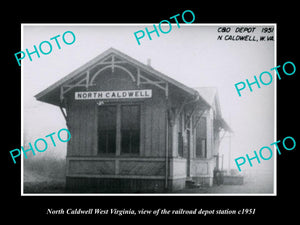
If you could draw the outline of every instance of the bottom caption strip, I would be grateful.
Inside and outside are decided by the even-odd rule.
[[[254,215],[256,210],[255,208],[231,209],[186,209],[181,208],[179,209],[170,209],[160,208],[152,210],[153,209],[119,209],[115,208],[107,209],[101,209],[95,208],[85,209],[77,208],[75,209],[70,208],[66,209],[47,209],[46,215],[59,215],[63,214],[70,215],[114,215],[121,216],[134,215],[132,216],[141,215],[156,215],[154,216],[163,215],[201,215],[205,216],[210,215]]]

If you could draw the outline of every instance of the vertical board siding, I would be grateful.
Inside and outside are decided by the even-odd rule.
[[[159,156],[159,144],[158,146],[160,132],[159,127],[159,115],[160,117],[159,110],[159,109],[156,104],[155,106],[153,106],[151,111],[152,115],[151,130],[151,155],[154,156]]]
[[[163,100],[162,102],[159,98],[155,98],[150,104],[145,104],[145,109],[143,117],[144,117],[145,124],[144,129],[144,134],[145,139],[144,142],[144,156],[161,157],[165,156],[165,106]]]
[[[93,154],[92,143],[92,133],[91,135],[92,128],[91,124],[92,118],[92,114],[93,110],[90,104],[89,104],[86,111],[86,135],[85,142],[86,150],[89,156]]]
[[[78,120],[76,120],[76,116],[77,106],[73,104],[73,103],[72,99],[69,104],[69,109],[67,113],[68,118],[70,126],[71,126],[71,134],[72,138],[71,139],[71,143],[68,147],[67,155],[70,156],[76,155],[76,146],[78,146]]]
[[[72,142],[70,144],[68,148],[68,156],[88,156],[97,155],[97,106],[95,101],[86,101],[74,100],[74,95],[69,95],[68,120],[71,127]],[[155,94],[152,99],[141,104],[141,133],[140,156],[147,157],[165,157],[165,127],[166,123],[165,112],[166,109],[165,100],[162,96]],[[154,88],[152,92],[156,92]]]
[[[85,109],[85,101],[82,101],[80,105],[80,111],[78,117],[78,118],[80,121],[80,152],[81,155],[86,155],[86,150],[85,146],[86,134],[84,131],[85,131],[86,122],[85,118],[86,114]]]
[[[141,108],[140,109],[141,114],[140,133],[141,131],[140,136],[140,156],[144,156],[145,154],[145,105],[143,104],[141,104]]]
[[[151,140],[152,134],[151,135],[152,128],[151,130],[152,122],[152,114],[151,107],[148,103],[146,106],[145,104],[145,142],[144,140],[145,146],[145,150],[144,155],[146,156],[150,156],[151,154],[151,148],[152,148],[151,144]]]
[[[79,141],[80,147],[80,154],[82,155],[86,155],[85,140],[86,140],[85,125],[86,127],[85,112],[85,104],[83,103],[84,104],[80,104],[80,109],[78,117],[80,121],[80,143]]]
[[[72,140],[68,148],[68,156],[80,156],[95,155],[95,138],[94,133],[97,132],[95,121],[95,117],[96,115],[94,107],[95,102],[77,102],[76,103],[74,99],[68,109],[68,121],[71,126],[71,130]]]
[[[82,154],[87,156],[92,155],[94,155],[94,141],[95,143],[93,132],[97,132],[97,130],[93,128],[97,126],[94,122],[94,119],[96,115],[95,112],[93,105],[96,104],[93,102],[88,102],[84,104],[82,104],[81,112],[78,116],[82,125],[81,129],[81,133],[80,137],[81,141],[81,150]]]
[[[160,156],[164,156],[165,154],[165,142],[166,134],[165,125],[166,127],[165,118],[166,120],[165,111],[165,107],[162,107],[161,105],[160,109],[159,124],[159,133],[160,131],[159,140],[159,150]]]

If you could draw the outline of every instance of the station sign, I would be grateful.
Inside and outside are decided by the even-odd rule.
[[[91,91],[75,92],[75,100],[83,100],[102,99],[134,99],[151,98],[152,96],[152,90],[150,89],[145,89],[143,90],[129,90],[109,91]]]

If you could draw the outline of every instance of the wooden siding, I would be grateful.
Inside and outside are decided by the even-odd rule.
[[[165,113],[166,107],[164,102],[158,98],[152,100],[151,103],[145,104],[144,109],[144,136],[144,151],[142,156],[149,156],[153,157],[154,156],[161,157],[165,156]]]
[[[95,148],[96,150],[96,144],[95,133],[97,133],[96,116],[95,103],[81,101],[80,103],[73,102],[69,107],[67,111],[69,128],[70,132],[72,136],[71,141],[69,142],[67,154],[69,156],[82,156],[95,155],[96,153]]]
[[[119,168],[120,172],[118,173],[121,175],[135,175],[154,176],[162,176],[164,175],[164,171],[165,163],[163,162],[152,161],[147,162],[143,161],[140,161],[136,160],[138,161],[129,161],[131,162],[125,161],[120,161]]]
[[[165,163],[164,159],[158,158],[148,158],[140,157],[136,158],[114,157],[105,157],[107,158],[100,157],[90,156],[88,157],[67,157],[67,176],[79,176],[114,177],[124,177],[157,178],[163,178],[165,170]]]
[[[115,174],[115,162],[112,160],[109,161],[107,160],[87,161],[89,160],[73,160],[69,161],[69,174],[74,174],[78,175],[80,174],[109,175]]]
[[[72,138],[68,146],[67,156],[88,156],[97,155],[97,143],[98,139],[97,134],[97,107],[98,107],[95,100],[74,100],[74,91],[82,91],[82,89],[78,88],[75,90],[70,92],[67,99],[67,117],[70,133],[71,131]],[[140,101],[134,101],[141,106],[140,144],[140,156],[155,157],[165,157],[165,147],[166,105],[164,96],[162,91],[157,88],[152,86],[153,94],[152,99],[148,99]],[[125,100],[118,102],[109,102],[109,104],[126,104]],[[141,88],[150,88],[148,86]]]
[[[145,193],[150,192],[148,193],[159,192],[165,192],[164,187],[164,179],[160,178],[150,179],[149,178],[145,179],[127,178],[125,179],[121,177],[119,178],[105,178],[83,177],[66,177],[66,189],[68,192],[93,193]],[[184,187],[184,180],[181,181],[181,183],[176,180],[174,180],[170,186],[170,190],[180,189]]]

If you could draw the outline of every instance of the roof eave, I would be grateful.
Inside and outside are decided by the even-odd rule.
[[[157,76],[161,79],[181,89],[191,95],[196,95],[197,91],[177,81],[158,71],[154,69],[123,53],[113,48],[110,48],[104,52],[77,69],[73,71],[67,75],[51,85],[47,88],[40,92],[34,96],[37,100],[41,101],[45,97],[57,88],[58,88],[70,79],[86,71],[92,66],[96,63],[110,54],[114,53],[124,58],[129,62],[133,64],[138,67],[139,67],[147,72]],[[49,103],[50,102],[44,101],[45,102]]]

